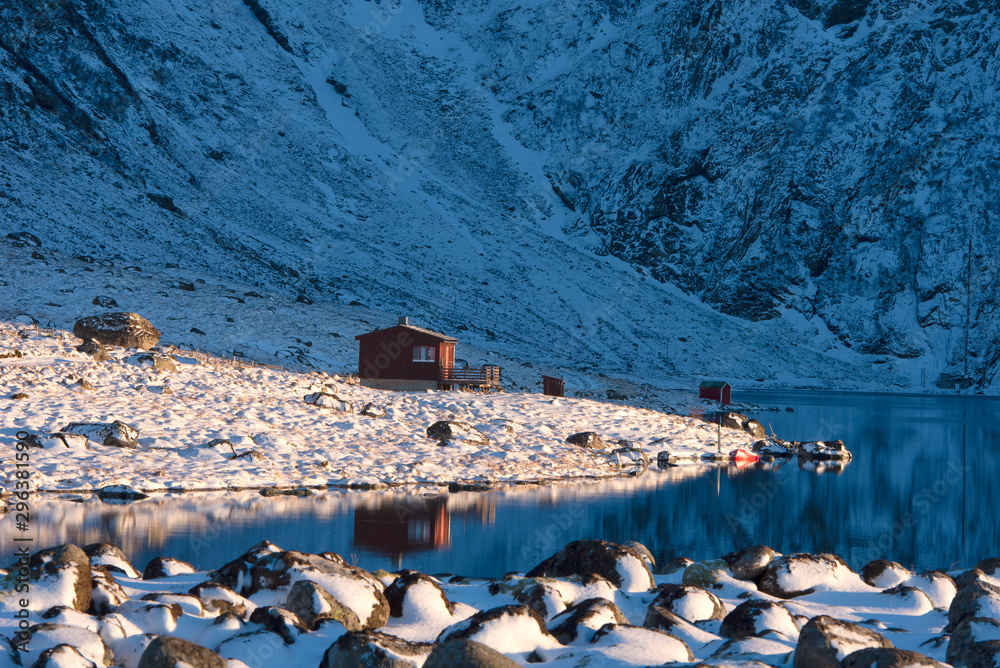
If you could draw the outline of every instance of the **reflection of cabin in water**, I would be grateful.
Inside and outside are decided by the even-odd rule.
[[[394,499],[374,508],[357,507],[354,512],[354,544],[400,557],[404,553],[422,550],[442,548],[450,545],[450,513],[443,498],[433,498],[415,497],[412,505],[402,499]]]
[[[410,325],[407,317],[400,317],[396,326],[359,335],[354,338],[359,341],[359,377],[363,386],[381,389],[411,391],[434,389],[453,389],[457,387],[472,387],[480,389],[499,389],[500,367],[488,366],[472,368],[455,368],[455,347],[457,339],[440,333]]]

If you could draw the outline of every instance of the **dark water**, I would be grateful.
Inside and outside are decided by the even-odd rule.
[[[750,544],[765,543],[783,552],[824,551],[840,554],[855,568],[882,556],[916,569],[966,567],[988,556],[1000,556],[1000,535],[997,530],[1000,424],[1000,400],[991,398],[772,392],[744,393],[734,399],[783,409],[754,415],[783,438],[801,440],[842,438],[856,457],[847,467],[801,468],[797,460],[746,467],[699,465],[649,471],[642,476],[588,484],[514,487],[487,493],[441,494],[430,488],[415,492],[323,492],[309,498],[265,498],[255,493],[161,496],[119,507],[91,499],[78,503],[49,496],[38,499],[34,523],[38,547],[60,543],[108,541],[121,546],[140,570],[155,555],[175,556],[203,569],[219,566],[265,537],[284,548],[313,552],[332,550],[368,569],[399,568],[489,576],[528,569],[572,539],[641,540],[659,561],[680,555],[706,560]],[[0,534],[14,536],[12,513],[0,519]],[[5,540],[0,555],[8,562],[14,546]]]

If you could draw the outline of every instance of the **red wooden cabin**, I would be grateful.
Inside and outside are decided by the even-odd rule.
[[[724,381],[703,381],[699,387],[699,397],[718,401],[723,404],[727,404],[731,403],[731,387],[729,383]]]
[[[356,336],[359,343],[359,377],[363,386],[390,390],[417,391],[431,389],[450,389],[456,386],[474,386],[482,388],[499,387],[499,367],[455,368],[455,347],[457,339],[440,333],[410,325],[407,317],[400,317],[396,326]]]

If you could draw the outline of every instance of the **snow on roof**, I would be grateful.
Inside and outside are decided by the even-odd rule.
[[[726,381],[703,381],[699,387],[702,388],[722,388],[730,384]]]
[[[394,326],[355,336],[356,340],[371,336],[388,330],[403,329],[435,337],[443,341],[457,342],[457,338],[451,337],[444,334],[427,329],[408,325],[394,325]]]

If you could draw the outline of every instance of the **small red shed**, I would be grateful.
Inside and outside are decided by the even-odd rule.
[[[407,317],[400,317],[396,326],[359,335],[354,338],[359,341],[359,376],[363,386],[381,389],[415,391],[438,388],[444,369],[452,369],[454,365],[454,352],[457,339],[440,333],[410,325]]]
[[[543,384],[543,394],[548,396],[563,397],[565,383],[564,379],[544,375],[542,376]]]
[[[699,397],[718,401],[723,404],[727,404],[731,403],[731,385],[725,381],[703,381],[699,387]]]

